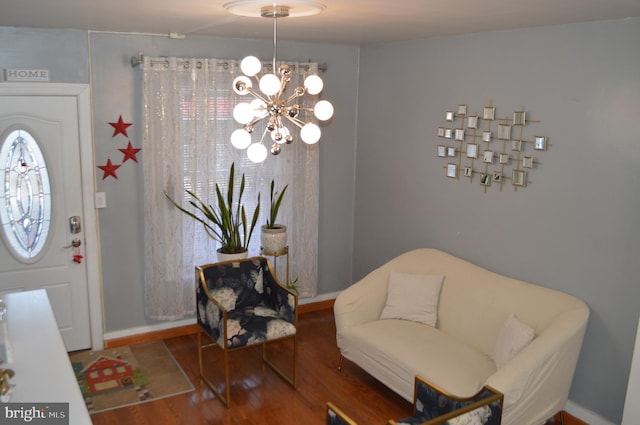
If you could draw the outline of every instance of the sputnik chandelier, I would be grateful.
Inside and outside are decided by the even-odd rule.
[[[305,78],[303,85],[291,88],[290,83],[292,78],[290,65],[282,64],[276,69],[277,41],[277,19],[290,16],[305,16],[318,13],[325,9],[323,4],[305,0],[288,0],[296,6],[281,5],[264,1],[248,0],[240,0],[223,5],[232,13],[244,16],[260,16],[273,19],[273,72],[258,76],[262,68],[261,61],[254,56],[247,56],[241,61],[240,68],[244,75],[236,77],[233,82],[233,90],[239,95],[251,95],[254,99],[250,102],[240,102],[234,107],[233,114],[234,119],[244,126],[232,132],[231,139],[232,145],[239,149],[247,149],[247,158],[256,163],[263,162],[269,154],[264,139],[269,139],[271,155],[279,155],[282,144],[289,144],[294,141],[293,126],[300,128],[300,137],[306,144],[316,144],[321,136],[321,130],[317,124],[307,119],[311,114],[321,121],[327,121],[333,116],[334,108],[328,100],[320,100],[312,107],[302,105],[314,100],[303,97],[307,94],[315,97],[323,88],[323,81],[318,75],[310,75]],[[266,125],[259,141],[253,143],[252,135],[256,127],[263,119]],[[258,83],[259,91],[254,90],[252,78]],[[260,7],[258,15],[251,10],[258,6]]]

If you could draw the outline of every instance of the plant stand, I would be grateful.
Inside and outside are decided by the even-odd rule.
[[[286,257],[286,280],[283,282],[286,287],[289,283],[289,251],[287,245],[282,251],[276,252],[270,252],[266,251],[262,246],[260,249],[260,254],[263,256],[268,256],[273,258],[273,273],[278,280],[277,265],[277,261],[278,257]]]

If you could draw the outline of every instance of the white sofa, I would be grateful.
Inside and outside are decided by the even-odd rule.
[[[499,275],[442,251],[426,248],[410,251],[391,260],[339,294],[334,307],[338,346],[343,356],[363,369],[408,401],[413,401],[415,376],[420,375],[441,388],[457,396],[471,396],[487,384],[504,394],[502,425],[540,425],[565,407],[589,316],[589,309],[581,300],[562,292]],[[439,295],[436,327],[408,320],[379,318],[387,302],[388,283],[392,271],[416,275],[444,275]],[[507,317],[513,314],[535,331],[535,338],[499,369],[494,362],[496,344]],[[505,343],[503,334],[499,341]]]

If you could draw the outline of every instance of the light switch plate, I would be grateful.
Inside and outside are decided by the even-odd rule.
[[[105,192],[96,192],[94,196],[95,206],[96,209],[99,209],[106,208],[106,196]]]

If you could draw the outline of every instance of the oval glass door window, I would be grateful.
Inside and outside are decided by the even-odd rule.
[[[12,130],[3,141],[0,150],[0,168],[2,184],[0,188],[0,209],[1,233],[7,247],[18,260],[27,263],[32,263],[37,261],[46,244],[50,228],[52,207],[49,175],[41,149],[32,135],[24,129]]]

